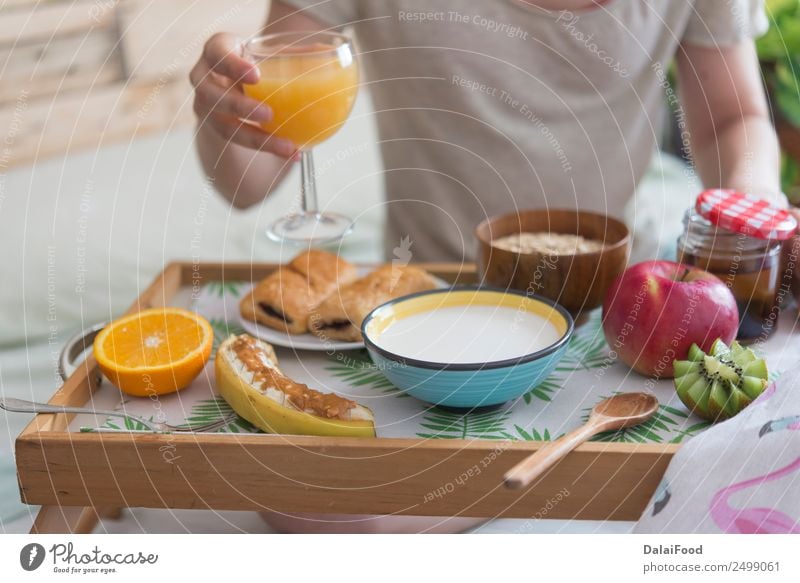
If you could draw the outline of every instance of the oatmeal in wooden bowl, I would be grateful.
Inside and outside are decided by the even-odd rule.
[[[554,300],[565,307],[574,315],[600,306],[610,285],[626,266],[629,253],[629,231],[621,221],[605,215],[590,212],[561,209],[542,209],[525,211],[487,218],[474,229],[478,247],[477,261],[481,283],[503,288],[522,290]]]

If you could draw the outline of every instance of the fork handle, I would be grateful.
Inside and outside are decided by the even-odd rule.
[[[0,408],[13,412],[30,413],[36,414],[67,413],[101,415],[123,417],[131,418],[131,415],[113,411],[95,410],[96,409],[55,405],[40,403],[13,398],[0,398]]]
[[[0,408],[8,411],[37,414],[66,413],[84,414],[108,416],[131,419],[141,422],[152,431],[160,431],[167,430],[175,432],[198,432],[211,430],[226,425],[238,417],[233,413],[217,421],[197,427],[179,427],[162,424],[156,424],[139,416],[116,411],[55,405],[34,402],[13,398],[0,398]]]

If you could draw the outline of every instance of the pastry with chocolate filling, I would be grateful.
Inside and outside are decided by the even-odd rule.
[[[243,318],[292,334],[302,334],[308,332],[309,317],[313,309],[342,285],[348,284],[356,279],[357,275],[355,266],[333,254],[313,249],[299,255],[286,265],[278,269],[257,284],[240,302],[240,310]]]
[[[321,338],[348,341],[362,341],[361,328],[362,321],[372,309],[390,300],[413,293],[437,288],[436,282],[427,272],[417,267],[385,265],[356,281],[339,289],[312,311],[308,325],[311,332]]]

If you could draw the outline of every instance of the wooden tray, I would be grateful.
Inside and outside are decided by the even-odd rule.
[[[561,519],[638,520],[679,444],[588,443],[579,447],[528,489],[510,492],[502,485],[502,473],[541,446],[541,442],[375,438],[371,439],[262,435],[79,433],[68,431],[71,415],[38,415],[16,439],[16,457],[22,502],[45,505],[33,528],[39,533],[90,530],[98,510],[131,507],[338,513],[530,518],[537,515]],[[168,265],[128,311],[168,305],[181,288],[217,281],[260,280],[277,266],[179,262]],[[99,370],[90,356],[50,400],[52,404],[84,406],[98,386]],[[422,264],[435,275],[452,283],[473,283],[476,278],[474,267],[457,264]],[[175,448],[181,455],[170,463],[164,463],[163,448]]]

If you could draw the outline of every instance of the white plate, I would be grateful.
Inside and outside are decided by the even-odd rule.
[[[328,339],[324,340],[312,334],[291,334],[271,328],[243,318],[237,310],[237,316],[240,324],[248,333],[273,345],[290,348],[297,350],[324,351],[334,351],[359,349],[364,347],[364,342],[351,342]],[[444,288],[449,287],[448,283],[443,280],[434,277],[439,287]],[[359,276],[365,275],[375,268],[359,268]],[[246,289],[244,296],[251,290]]]
[[[250,334],[273,345],[291,348],[296,350],[327,351],[351,350],[365,347],[363,342],[355,342],[337,341],[329,339],[324,340],[312,334],[290,334],[245,319],[239,314],[239,321],[242,327]]]

